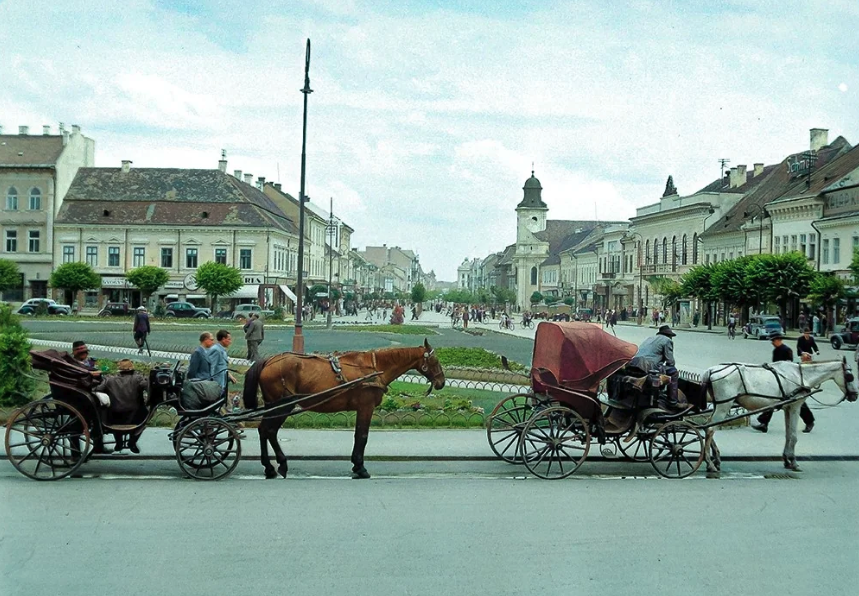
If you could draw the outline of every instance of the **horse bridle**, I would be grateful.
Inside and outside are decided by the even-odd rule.
[[[429,351],[425,351],[423,355],[423,359],[421,363],[418,368],[425,376],[429,373],[429,360],[434,354],[434,349],[430,349]],[[434,384],[436,380],[439,376],[443,376],[443,371],[440,372],[432,376],[431,381]]]
[[[842,367],[844,376],[845,386],[845,398],[849,401],[856,401],[857,393],[849,390],[849,383],[855,382],[855,378],[850,367],[845,358],[842,361]]]

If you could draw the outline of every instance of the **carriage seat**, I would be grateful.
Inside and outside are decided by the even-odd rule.
[[[209,416],[217,412],[219,408],[225,405],[226,401],[226,395],[218,400],[200,409],[186,409],[182,404],[180,399],[177,405],[177,412],[179,415],[193,418]]]
[[[226,403],[226,395],[221,387],[217,382],[200,380],[202,381],[191,381],[184,383],[177,406],[177,411],[180,415],[194,417],[210,416]]]

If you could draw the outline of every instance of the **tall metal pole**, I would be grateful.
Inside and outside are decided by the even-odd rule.
[[[308,37],[306,47],[305,78],[304,87],[300,92],[304,94],[303,127],[300,182],[299,201],[299,231],[298,264],[296,296],[295,330],[293,340],[293,352],[304,353],[304,338],[302,330],[302,315],[304,291],[304,275],[303,271],[304,257],[305,201],[306,203],[305,190],[306,148],[307,116],[308,95],[313,92],[310,87],[309,72],[311,49],[310,39]]]
[[[330,200],[329,223],[326,230],[329,241],[329,260],[328,295],[327,328],[331,328],[333,324],[332,318],[333,314],[332,278],[333,270],[333,242],[335,241],[336,229],[333,216],[333,196]]]

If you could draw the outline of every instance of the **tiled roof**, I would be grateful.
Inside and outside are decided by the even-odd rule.
[[[50,135],[0,135],[0,167],[19,166],[38,166],[51,167],[55,165],[64,148],[62,136]]]
[[[512,259],[515,253],[516,244],[512,244],[507,246],[501,254],[496,266],[512,266]]]
[[[811,189],[806,189],[804,177],[800,179],[792,178],[788,170],[787,162],[790,156],[777,165],[768,167],[769,171],[756,177],[765,179],[739,201],[722,217],[708,228],[701,236],[710,237],[723,233],[731,233],[740,229],[750,218],[743,215],[748,212],[754,216],[758,215],[759,209],[780,198],[790,196],[794,190],[802,190],[799,194],[814,193],[833,182],[833,178],[827,178],[826,172],[834,171],[830,166],[842,169],[846,167],[845,156],[858,153],[855,149],[850,150],[850,146],[844,138],[839,136],[836,140],[819,150],[816,170],[812,177]],[[848,168],[842,175],[854,168]]]
[[[256,188],[218,170],[187,170],[168,168],[133,169],[126,173],[117,168],[81,168],[70,186],[57,219],[57,223],[90,224],[144,224],[171,225],[275,227],[289,233],[298,233],[295,224],[263,193]]]
[[[539,239],[549,243],[548,255],[541,265],[552,265],[560,262],[560,252],[569,249],[582,241],[595,229],[606,225],[625,224],[629,222],[607,222],[587,220],[548,220],[546,230],[533,234]]]

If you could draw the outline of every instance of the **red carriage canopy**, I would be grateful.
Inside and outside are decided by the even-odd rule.
[[[541,322],[537,327],[534,346],[532,365],[534,369],[546,369],[551,371],[561,386],[578,391],[594,391],[599,382],[621,368],[634,356],[638,349],[636,345],[620,339],[603,331],[600,325],[582,322]]]

